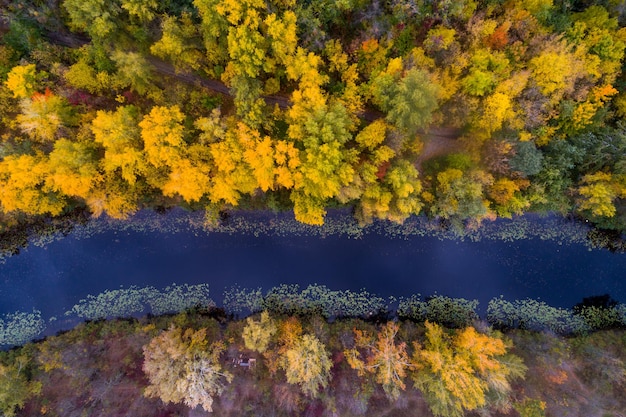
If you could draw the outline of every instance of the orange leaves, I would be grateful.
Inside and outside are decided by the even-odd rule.
[[[511,27],[511,23],[507,21],[498,26],[494,32],[486,38],[485,42],[490,48],[498,50],[503,48],[507,45],[509,41],[508,36],[508,31]]]

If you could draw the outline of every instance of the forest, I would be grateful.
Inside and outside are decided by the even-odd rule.
[[[460,229],[478,227],[484,221],[530,212],[566,214],[619,235],[626,229],[626,78],[622,72],[626,42],[626,6],[619,1],[534,0],[530,1],[368,0],[169,0],[33,0],[28,2],[2,1],[0,60],[0,220],[2,232],[35,219],[59,218],[77,213],[125,218],[143,208],[183,207],[206,212],[206,225],[215,225],[224,213],[234,209],[292,210],[298,222],[321,226],[330,207],[351,207],[358,222],[363,225],[379,219],[400,223],[418,213]]]
[[[562,417],[619,417],[625,408],[626,368],[626,332],[616,329],[606,329],[564,338],[552,333],[508,328],[505,334],[476,319],[460,327],[445,327],[432,320],[388,320],[380,316],[331,318],[303,311],[290,315],[265,310],[240,321],[214,307],[196,307],[181,313],[132,319],[88,321],[67,332],[0,353],[0,413],[5,416],[202,416],[408,416],[461,417],[465,416]]]

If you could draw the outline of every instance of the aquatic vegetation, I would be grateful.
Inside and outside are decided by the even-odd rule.
[[[18,312],[5,315],[3,318],[0,318],[0,346],[5,345],[22,345],[34,339],[42,333],[45,328],[45,323],[39,310],[33,310],[33,313]]]
[[[127,317],[147,312],[157,315],[179,312],[199,305],[206,306],[216,306],[209,296],[209,284],[190,285],[186,284],[182,285],[172,284],[161,291],[151,286],[141,288],[134,286],[113,290],[107,290],[95,296],[89,295],[65,313],[66,317],[73,315],[84,319],[93,320],[117,317]]]
[[[272,288],[263,295],[262,289],[244,289],[237,287],[229,288],[224,294],[224,305],[227,310],[237,313],[244,312],[254,313],[263,310],[276,314],[302,315],[311,314],[318,314],[324,317],[368,317],[387,310],[395,300],[391,299],[387,300],[364,290],[357,292],[346,290],[332,290],[322,285],[310,285],[301,290],[297,284],[288,285],[285,284]]]
[[[479,303],[478,300],[468,300],[461,298],[454,298],[438,295],[427,297],[424,301],[419,294],[410,297],[401,299],[398,306],[397,315],[401,318],[405,318],[420,322],[431,321],[452,328],[461,328],[469,326],[475,321],[480,319],[476,311]]]
[[[539,331],[548,330],[558,334],[578,334],[587,332],[591,329],[582,317],[577,315],[570,309],[558,308],[552,307],[544,302],[532,299],[518,300],[510,302],[501,297],[493,299],[489,302],[487,312],[487,321],[494,326],[500,328],[518,328]]]
[[[147,302],[150,307],[151,313],[157,315],[180,312],[196,306],[215,307],[215,302],[209,297],[209,284],[203,284],[191,285],[185,284],[181,285],[173,284],[167,287],[162,291],[151,289],[147,297]]]

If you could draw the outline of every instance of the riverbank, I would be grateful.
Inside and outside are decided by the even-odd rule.
[[[285,369],[271,367],[277,357],[257,352],[246,345],[245,327],[252,322],[231,320],[218,310],[197,310],[179,315],[85,323],[72,330],[38,343],[0,354],[0,362],[5,370],[17,363],[21,363],[20,380],[25,390],[16,416],[72,416],[87,413],[93,416],[125,415],[130,412],[135,416],[309,416],[415,416],[432,416],[436,402],[424,392],[413,387],[413,374],[418,371],[407,365],[401,377],[389,383],[403,383],[396,397],[392,396],[375,374],[357,372],[345,359],[346,351],[355,347],[354,328],[380,338],[388,324],[355,320],[338,320],[331,323],[317,316],[271,316],[280,332],[268,339],[270,348],[282,346],[286,323],[297,324],[295,334],[311,334],[326,347],[331,364],[327,385],[320,385],[321,391],[314,396],[306,394],[299,383],[289,382]],[[622,331],[604,331],[585,336],[565,338],[546,333],[515,330],[505,334],[509,352],[521,358],[526,369],[524,379],[511,379],[511,390],[499,398],[488,396],[482,410],[490,416],[555,417],[585,416],[590,417],[618,416],[626,406],[623,390],[626,383],[626,333]],[[225,345],[218,362],[223,372],[232,375],[232,382],[226,382],[219,395],[213,395],[212,414],[199,407],[191,409],[183,404],[166,404],[157,398],[147,398],[142,394],[154,381],[146,376],[144,361],[146,346],[172,328],[206,330],[208,345],[222,340]],[[430,349],[424,338],[428,329],[422,324],[405,321],[399,323],[392,344],[395,349],[406,349],[407,359],[419,348],[411,341],[419,341],[423,349]],[[481,334],[497,338],[502,337],[484,327],[479,327]],[[446,338],[461,334],[461,330],[445,330]],[[448,393],[445,397],[453,404],[460,399]],[[0,406],[6,407],[8,397],[4,396]],[[480,380],[480,372],[472,374]],[[367,356],[367,347],[361,352]],[[456,395],[471,395],[467,392]]]

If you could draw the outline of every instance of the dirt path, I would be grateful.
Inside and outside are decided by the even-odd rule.
[[[422,173],[422,164],[427,161],[436,157],[459,151],[462,149],[462,145],[458,140],[461,134],[460,129],[452,128],[433,127],[429,129],[429,131],[424,140],[424,146],[415,164],[417,169]]]

